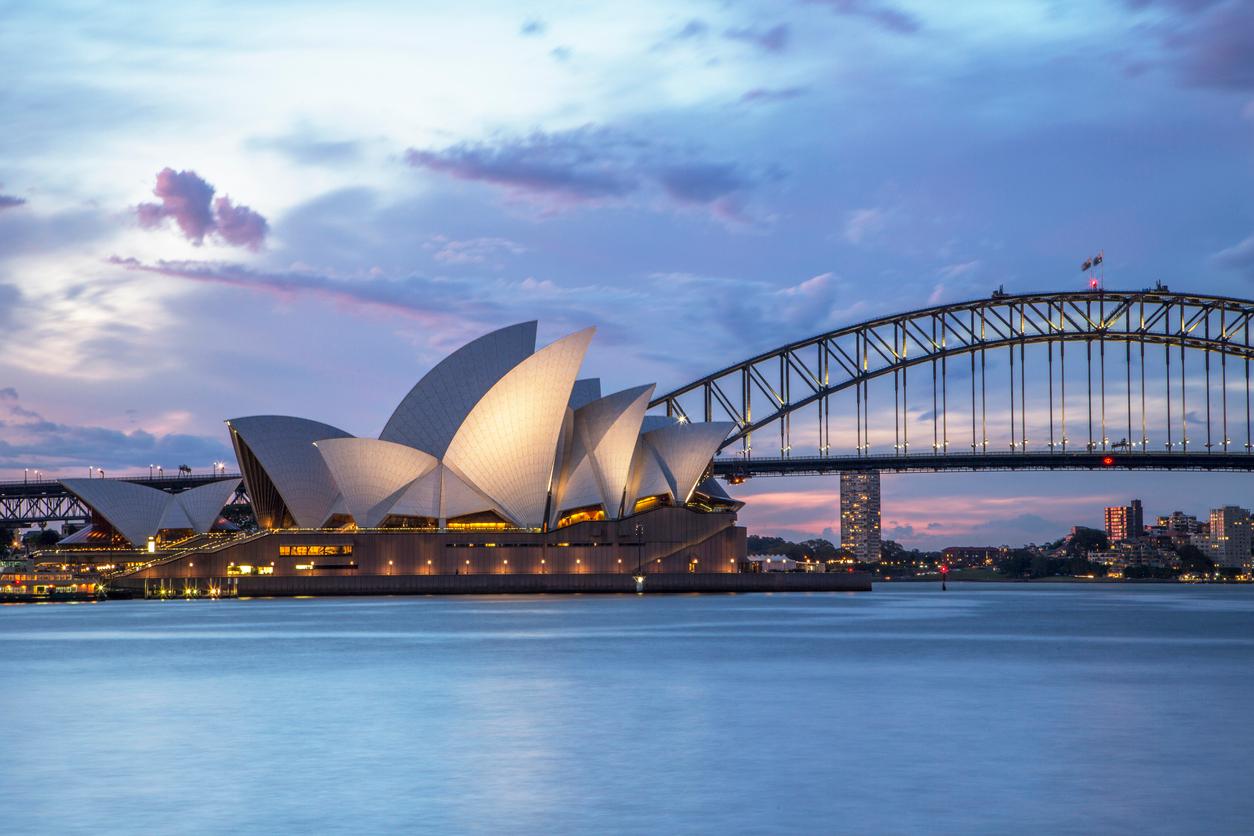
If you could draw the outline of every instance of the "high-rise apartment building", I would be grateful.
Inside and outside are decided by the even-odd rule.
[[[1105,529],[1108,539],[1112,543],[1127,539],[1129,535],[1129,508],[1124,506],[1105,507],[1104,513]]]
[[[880,476],[878,471],[842,472],[840,483],[840,531],[841,547],[850,551],[855,559],[861,562],[879,562],[881,553]]]
[[[1211,559],[1221,566],[1242,568],[1251,564],[1251,533],[1250,512],[1246,509],[1234,506],[1225,506],[1210,511],[1209,551]]]
[[[1105,508],[1104,514],[1105,522],[1105,528],[1108,538],[1111,543],[1143,536],[1144,532],[1144,520],[1142,502],[1138,499],[1133,499],[1129,506],[1123,507],[1114,506]]]
[[[1128,509],[1128,537],[1139,537],[1143,536],[1145,531],[1143,507],[1140,499],[1132,499]]]

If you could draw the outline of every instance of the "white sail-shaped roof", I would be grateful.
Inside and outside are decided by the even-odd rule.
[[[709,463],[732,428],[736,426],[733,422],[697,422],[693,423],[678,423],[645,433],[642,438],[646,447],[653,453],[674,499],[680,503],[687,502]]]
[[[233,432],[233,440],[242,441],[270,480],[297,526],[304,528],[320,528],[330,515],[339,492],[322,457],[313,444],[323,439],[351,437],[349,433],[321,422],[286,416],[252,416],[232,419],[227,422]],[[257,498],[259,486],[252,484],[248,470],[241,454],[241,462],[251,498]]]
[[[595,328],[588,328],[558,340],[524,359],[499,380],[470,411],[449,444],[444,460],[469,482],[495,500],[507,517],[523,527],[538,527],[542,525],[560,432],[574,382]]]
[[[157,530],[174,529],[180,530],[193,529],[194,525],[180,502],[171,495],[170,494],[164,511],[157,526]]]
[[[142,546],[149,537],[167,529],[188,529],[200,532],[210,531],[223,506],[238,487],[239,480],[225,480],[214,482],[176,494],[143,485],[117,480],[95,479],[66,479],[61,483],[107,521],[117,531],[135,546]]]
[[[146,543],[148,537],[157,534],[171,495],[158,489],[119,480],[82,478],[61,480],[61,484],[94,510],[133,545],[138,547]]]
[[[493,501],[466,484],[459,476],[446,466],[440,464],[420,478],[407,485],[387,512],[401,516],[424,517],[440,520],[476,513],[499,510]]]
[[[209,532],[217,520],[223,507],[238,488],[240,480],[230,479],[210,483],[175,494],[173,498],[183,509],[193,529],[199,532]]]
[[[537,323],[532,321],[509,326],[480,337],[452,353],[424,375],[399,404],[380,435],[380,439],[414,447],[441,459],[466,417],[490,389],[513,368],[534,353]]]
[[[643,433],[637,443],[633,457],[627,488],[627,496],[626,511],[630,513],[637,501],[646,497],[667,495],[671,494],[671,489],[656,455],[645,440]]]
[[[643,417],[654,389],[653,384],[626,390],[592,401],[576,410],[574,414],[572,447],[554,511],[601,504],[610,518],[619,516]]]
[[[344,501],[346,513],[351,514],[359,527],[368,528],[378,527],[398,498],[398,491],[436,468],[437,461],[434,457],[415,448],[397,443],[367,438],[335,438],[318,441],[315,445],[328,468]]]

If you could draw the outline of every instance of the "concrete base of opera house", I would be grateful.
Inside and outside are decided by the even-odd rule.
[[[647,575],[639,586],[632,575],[611,574],[423,575],[388,575],[300,577],[257,576],[233,578],[222,585],[231,597],[289,597],[293,596],[507,594],[646,593],[710,593],[871,591],[871,574],[842,572],[822,573],[773,573],[675,573]],[[141,595],[160,596],[159,581],[132,578],[121,579],[114,586]],[[179,597],[189,594],[182,582],[165,581],[169,597]],[[206,589],[195,589],[196,597],[207,595]]]
[[[677,592],[831,590],[869,590],[870,577],[841,573],[790,574],[745,572],[746,534],[733,513],[669,505],[619,520],[585,521],[550,532],[485,530],[471,531],[365,530],[276,530],[157,558],[152,564],[109,582],[109,587],[139,594],[276,596],[301,595],[616,592],[637,592],[636,575],[645,575],[645,592]]]

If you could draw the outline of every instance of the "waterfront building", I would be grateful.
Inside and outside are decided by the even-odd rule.
[[[1216,564],[1227,567],[1245,568],[1251,564],[1251,545],[1250,512],[1246,509],[1235,506],[1224,506],[1210,511],[1209,540],[1209,555]]]
[[[840,532],[841,548],[848,550],[857,561],[865,563],[879,562],[881,555],[881,508],[880,475],[878,471],[841,472],[840,483]]]
[[[1113,543],[1127,539],[1129,535],[1129,508],[1124,506],[1105,507],[1104,515],[1105,529],[1108,540]]]
[[[1128,509],[1128,537],[1139,537],[1143,536],[1145,529],[1143,508],[1141,500],[1137,499],[1132,499]]]
[[[664,415],[645,415],[654,389],[650,384],[603,395],[599,380],[577,378],[594,329],[584,329],[536,350],[537,322],[526,322],[483,335],[446,357],[410,388],[376,438],[362,438],[318,420],[272,414],[233,418],[226,423],[260,532],[255,535],[196,540],[196,533],[209,531],[237,483],[220,483],[173,495],[116,480],[65,480],[64,484],[92,509],[93,524],[81,543],[152,551],[153,556],[136,577],[147,579],[341,577],[359,575],[578,574],[651,572],[736,573],[746,553],[744,529],[735,524],[740,504],[707,474],[710,462],[734,424],[727,422],[690,423]],[[875,482],[875,551],[878,555],[878,486]],[[176,553],[165,547],[182,539]]]

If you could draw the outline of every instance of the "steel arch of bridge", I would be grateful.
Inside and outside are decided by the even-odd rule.
[[[1111,466],[1107,452],[1120,452],[1116,466],[1254,470],[1250,409],[1251,322],[1254,301],[1206,295],[1174,293],[1161,287],[1137,291],[1092,291],[1011,295],[997,292],[990,298],[928,308],[859,323],[789,344],[725,368],[656,398],[650,405],[684,421],[732,420],[737,425],[719,452],[734,452],[746,473],[820,472],[848,468],[918,469]],[[987,355],[1002,350],[1009,354],[1010,449],[989,451]],[[1048,440],[1028,444],[1027,346],[1045,345],[1048,376]],[[870,381],[891,376],[893,383],[894,440],[891,455],[872,454],[868,440],[873,424],[869,405]],[[1081,439],[1072,441],[1067,430],[1067,346],[1079,343],[1084,347],[1079,361],[1088,373],[1084,412],[1071,422],[1088,428]],[[908,396],[917,369],[923,366],[925,398],[931,402],[932,437],[922,439],[925,452],[911,454]],[[1205,388],[1205,422],[1206,442],[1198,444],[1189,436],[1189,383],[1185,354],[1201,353]],[[831,449],[831,397],[850,390],[854,393],[855,449],[842,452]],[[818,455],[805,463],[790,456],[793,413],[813,405],[818,409]],[[1146,415],[1146,354],[1161,356],[1165,374],[1154,395],[1166,394],[1166,411]],[[774,425],[778,430],[779,448],[766,459],[753,455],[752,441]],[[970,423],[960,431],[949,421],[952,397],[965,399]],[[1235,382],[1245,405],[1231,410],[1245,427],[1230,426],[1230,386]],[[1149,431],[1166,423],[1162,452],[1151,452]],[[1107,356],[1112,353],[1123,363],[1119,380],[1107,380]],[[1108,404],[1126,405],[1126,424],[1108,421]],[[960,362],[966,366],[961,388],[950,382],[950,369]],[[716,460],[716,471],[731,472],[734,466]],[[1126,432],[1122,442],[1111,443],[1110,432]],[[1212,377],[1221,383],[1213,399]],[[1133,463],[1124,453],[1145,457]]]

